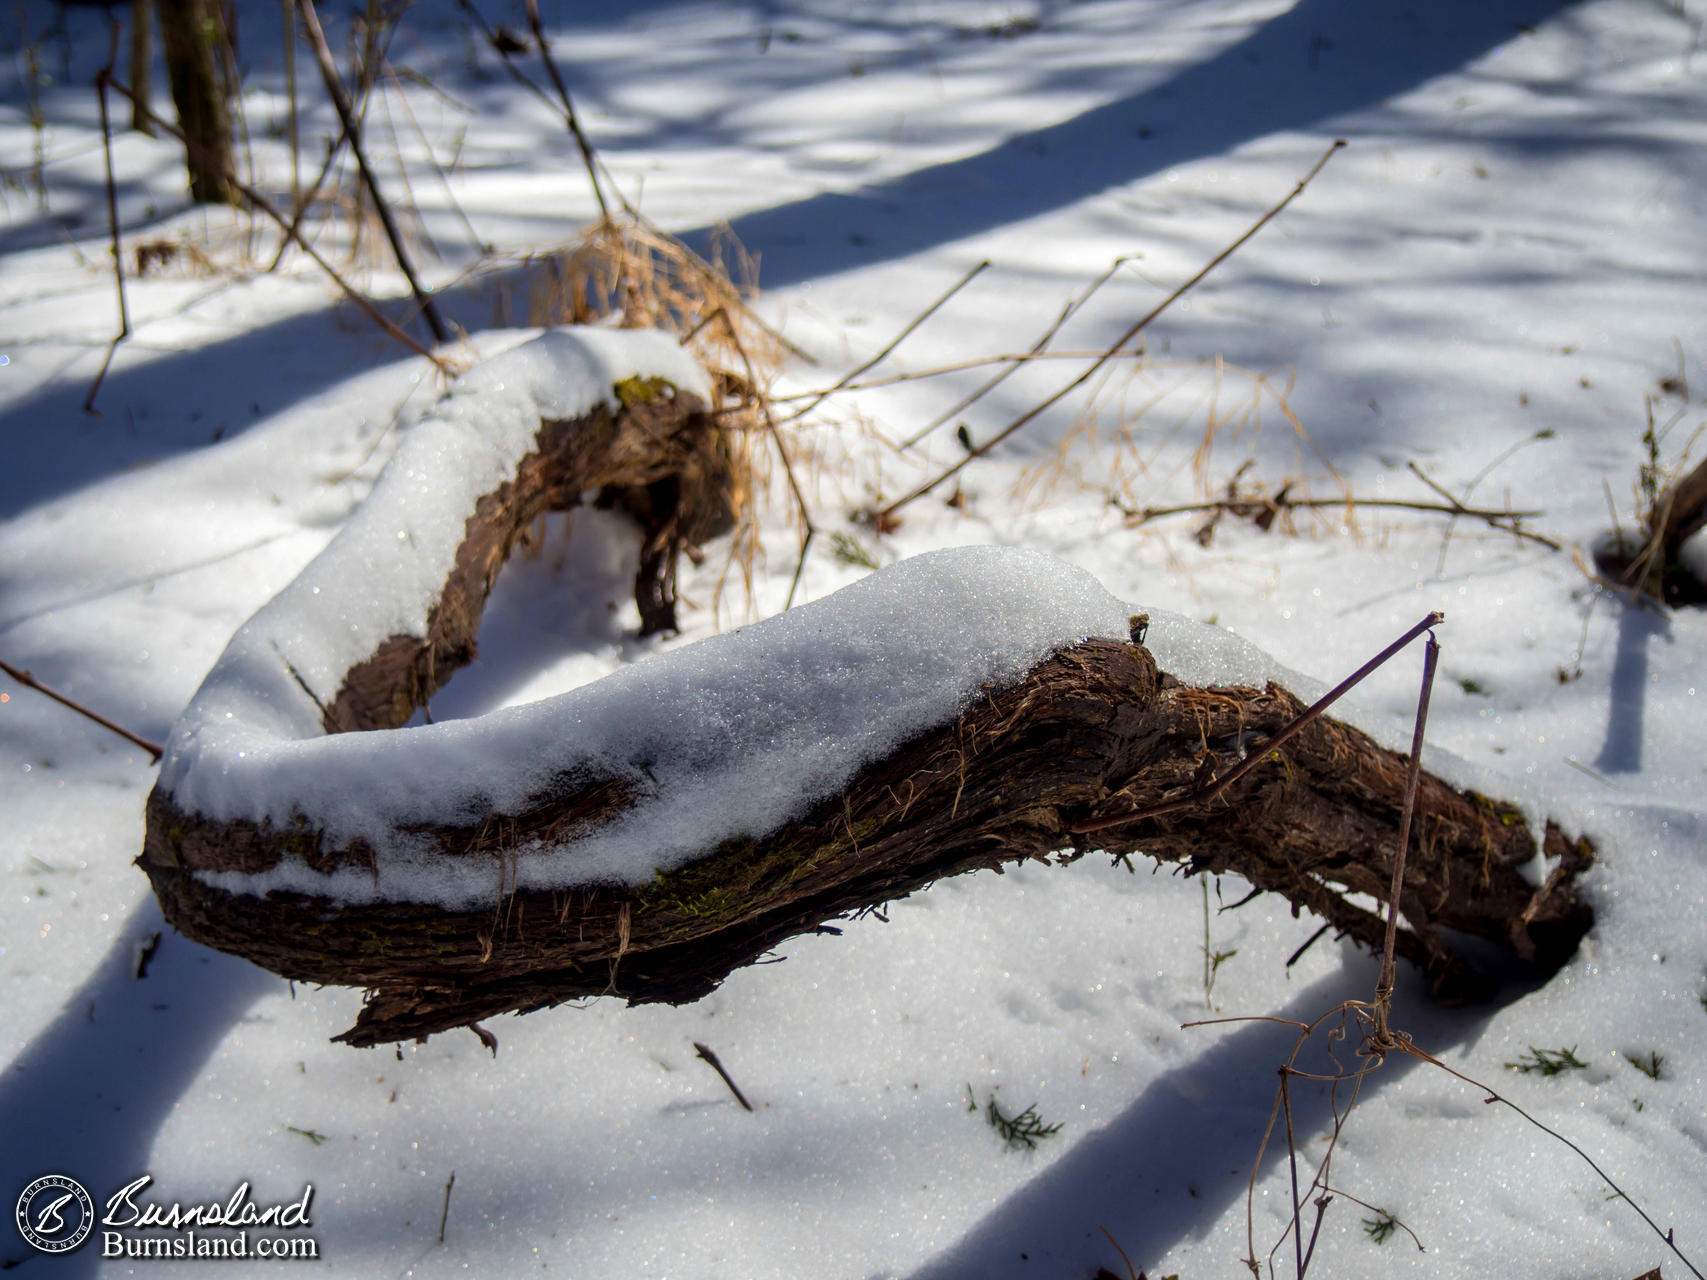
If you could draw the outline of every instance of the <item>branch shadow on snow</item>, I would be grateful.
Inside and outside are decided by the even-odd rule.
[[[334,303],[186,350],[147,354],[123,345],[95,403],[100,416],[85,414],[83,405],[105,344],[93,345],[52,382],[0,408],[0,437],[10,442],[10,466],[0,470],[0,520],[123,472],[152,465],[229,439],[352,376],[410,356],[406,348],[387,338],[351,307]]]
[[[1128,1108],[986,1214],[965,1236],[912,1275],[912,1280],[939,1280],[972,1275],[991,1277],[1088,1274],[1101,1264],[1120,1275],[1125,1267],[1102,1232],[1106,1229],[1139,1267],[1154,1267],[1167,1251],[1204,1237],[1247,1192],[1251,1167],[1274,1101],[1278,1068],[1286,1059],[1296,1032],[1266,1021],[1225,1028],[1199,1028],[1179,1034],[1204,1038],[1192,1059],[1151,1081]],[[1469,1011],[1432,1004],[1415,974],[1400,981],[1394,1026],[1412,1033],[1419,1045],[1436,1054],[1474,1042],[1499,1006],[1533,990],[1533,983],[1503,988],[1498,1003]],[[1377,961],[1348,949],[1344,968],[1312,985],[1271,1016],[1308,1022],[1347,999],[1368,999]],[[1292,1088],[1293,1123],[1298,1134],[1301,1184],[1323,1149],[1317,1139],[1333,1129],[1327,1088],[1299,1080]],[[1359,1109],[1379,1106],[1382,1094],[1419,1064],[1397,1053],[1363,1082]],[[1258,1181],[1286,1157],[1285,1131],[1278,1126],[1258,1171]],[[1299,1067],[1324,1072],[1335,1070],[1324,1054],[1312,1059],[1306,1054]],[[1353,1042],[1336,1049],[1342,1071],[1356,1064]],[[1258,1252],[1273,1243],[1259,1212]],[[1343,1200],[1329,1214],[1356,1209]],[[1236,1269],[1230,1253],[1222,1270]]]
[[[763,283],[774,289],[914,254],[1024,220],[1277,132],[1323,128],[1335,117],[1382,102],[1463,65],[1562,9],[1569,0],[1520,0],[1508,5],[1453,4],[1431,8],[1370,7],[1351,0],[1303,0],[1224,51],[1181,70],[1162,83],[1059,123],[1025,132],[981,153],[847,193],[827,193],[739,217],[732,227],[745,248],[761,257]],[[191,351],[163,353],[130,365],[124,349],[100,396],[98,421],[80,411],[99,349],[51,385],[0,410],[0,434],[27,449],[27,463],[0,474],[0,519],[122,469],[205,445],[218,429],[228,436],[289,407],[339,374],[407,354],[336,302]],[[494,294],[520,282],[514,269],[487,278],[477,291],[446,289],[439,301],[449,318],[474,330],[489,325]],[[195,419],[176,410],[183,387],[194,385],[204,408]],[[685,238],[707,248],[712,232],[703,228]],[[386,305],[407,327],[400,306]],[[342,328],[359,326],[358,342]]]
[[[1618,635],[1610,686],[1610,702],[1605,737],[1594,766],[1605,773],[1639,773],[1643,767],[1643,750],[1645,702],[1648,695],[1648,650],[1656,639],[1672,640],[1669,620],[1664,614],[1638,604],[1625,604],[1620,615]]]
[[[160,1127],[201,1073],[209,1057],[254,1002],[283,981],[248,963],[184,941],[166,926],[151,895],[129,915],[106,954],[52,1022],[35,1037],[0,1078],[0,1132],[4,1137],[9,1180],[0,1190],[10,1204],[33,1177],[60,1172],[79,1180],[95,1199],[97,1215],[106,1197],[143,1172]],[[94,1275],[100,1266],[99,1247],[92,1243],[37,1268],[60,1279]],[[44,1260],[14,1234],[0,1268],[22,1267],[23,1262]],[[145,978],[135,978],[138,947],[153,932],[161,939]]]
[[[1569,6],[1569,0],[1529,0],[1493,5],[1463,2],[1433,6],[1367,5],[1354,0],[1303,0],[1226,50],[1148,89],[1082,113],[1064,122],[1016,135],[992,149],[846,193],[827,193],[739,218],[732,225],[735,236],[762,261],[762,280],[773,288],[907,256],[1049,212],[1102,192],[1282,131],[1323,130],[1335,117],[1391,99],[1465,64]]]

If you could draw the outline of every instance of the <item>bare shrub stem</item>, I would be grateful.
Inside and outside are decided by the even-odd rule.
[[[228,178],[242,195],[283,230],[367,316],[388,334],[416,353],[426,358],[447,375],[452,372],[450,366],[387,318],[373,303],[353,287],[301,234],[265,196],[228,173]],[[109,80],[110,86],[148,114],[155,124],[177,140],[191,146],[183,133],[139,100],[131,89],[116,80]]]
[[[551,54],[549,41],[540,18],[538,0],[525,0],[529,24],[546,71],[558,95],[566,123],[579,148],[602,219],[609,218],[610,210],[599,179],[594,151],[582,127],[571,97]]]
[[[1107,270],[1064,307],[1056,319],[1025,354],[1003,360],[1005,366],[978,388],[899,445],[902,450],[908,449],[940,426],[968,409],[1003,382],[1022,364],[1045,356],[1048,345],[1068,319],[1079,310],[1132,258],[1128,254],[1116,258]]]
[[[982,260],[962,276],[958,281],[915,317],[881,350],[830,387],[814,395],[805,406],[792,412],[781,421],[787,422],[806,416],[828,397],[850,387],[858,377],[882,362],[908,337],[953,297],[991,265],[990,260]]]
[[[107,90],[112,83],[113,64],[116,59],[119,30],[117,23],[112,26],[112,45],[107,62],[97,74],[96,81],[103,145],[105,188],[115,283],[120,323],[119,330],[109,345],[84,402],[83,411],[92,416],[99,416],[94,403],[119,345],[129,337],[131,332],[125,288],[120,226],[116,200],[116,185]]]
[[[1395,954],[1399,909],[1404,887],[1403,879],[1420,772],[1420,762],[1429,705],[1440,646],[1431,632],[1426,641],[1423,673],[1407,775],[1404,804],[1400,821],[1398,845],[1394,855],[1382,964],[1376,988],[1374,1006],[1375,1046],[1383,1051],[1394,1047],[1388,1021],[1396,978]]]
[[[362,179],[369,192],[396,260],[436,341],[442,343],[449,340],[450,334],[432,298],[421,286],[391,209],[368,162],[361,140],[360,127],[353,113],[324,34],[313,0],[296,0],[304,28],[317,61],[330,98],[338,115]]]

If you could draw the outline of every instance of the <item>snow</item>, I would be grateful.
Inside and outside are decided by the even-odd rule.
[[[288,726],[311,740],[285,736],[266,721],[267,695],[247,682],[266,667],[265,650],[245,633],[310,634],[326,621],[301,586],[347,573],[349,547],[337,540],[238,637],[174,733],[163,772],[178,803],[223,820],[311,824],[339,844],[363,839],[374,849],[374,860],[321,873],[288,856],[266,872],[200,872],[203,880],[235,892],[299,891],[336,902],[419,901],[460,909],[494,904],[496,886],[489,863],[446,858],[416,832],[423,823],[476,825],[492,813],[519,813],[562,777],[611,779],[638,797],[622,815],[561,843],[523,845],[513,872],[517,887],[546,890],[602,883],[640,885],[731,838],[764,836],[843,787],[861,768],[963,712],[986,688],[1011,684],[1050,653],[1093,636],[1123,637],[1130,612],[1083,571],[1027,549],[968,547],[908,559],[818,600],[751,626],[644,660],[556,697],[467,719],[392,731],[320,736],[312,721]],[[350,524],[360,528],[374,524],[365,508]],[[405,456],[417,466],[416,435]]]
[[[878,539],[849,513],[907,491],[962,455],[951,424],[905,454],[888,448],[980,385],[982,368],[835,397],[794,438],[819,534],[797,590],[817,603],[867,575],[830,552],[840,531],[893,572],[945,548],[1000,545],[1053,556],[1149,613],[1159,650],[1176,615],[1249,640],[1277,664],[1332,684],[1433,608],[1447,612],[1428,762],[1458,758],[1600,842],[1595,931],[1548,982],[1511,978],[1493,1006],[1444,1010],[1403,978],[1394,1021],[1447,1066],[1492,1085],[1593,1156],[1701,1268],[1707,1251],[1707,758],[1701,729],[1707,618],[1631,608],[1587,580],[1570,553],[1634,519],[1650,404],[1670,464],[1707,415],[1707,113],[1701,0],[1450,1],[1405,13],[1321,0],[1096,0],[1071,6],[951,0],[884,6],[583,5],[542,3],[560,65],[613,178],[653,219],[704,244],[725,220],[760,257],[763,314],[819,362],[790,364],[778,392],[820,389],[871,356],[979,260],[994,264],[873,374],[1022,350],[1117,256],[1133,257],[1060,334],[1061,349],[1098,351],[1278,201],[1337,136],[1350,142],[1291,207],[1147,331],[1147,355],[1028,427]],[[1180,1030],[1216,1013],[1311,1019],[1373,987],[1373,959],[1325,937],[1286,965],[1317,925],[1266,896],[1222,915],[1245,886],[1212,885],[1207,946],[1229,957],[1204,992],[1205,913],[1198,884],[1086,860],[948,881],[830,935],[798,939],[687,1009],[591,1005],[495,1022],[496,1060],[469,1034],[368,1054],[327,1042],[355,1019],[359,992],[303,989],[167,934],[140,981],[136,948],[163,924],[133,859],[154,772],[141,752],[24,688],[0,683],[0,1054],[5,1196],[44,1172],[70,1172],[101,1198],[148,1171],[165,1197],[221,1203],[246,1179],[259,1203],[294,1201],[311,1181],[319,1274],[563,1274],[608,1277],[1125,1275],[1115,1242],[1150,1276],[1243,1274],[1246,1190],[1291,1032],[1269,1022]],[[0,655],[150,738],[164,741],[241,627],[324,551],[422,425],[441,389],[432,368],[355,315],[300,255],[264,274],[273,241],[241,215],[182,210],[178,161],[167,141],[114,135],[127,261],[145,239],[187,247],[127,290],[132,325],[89,417],[80,407],[116,327],[92,78],[110,43],[98,8],[26,5],[0,25]],[[1325,1214],[1310,1274],[1451,1277],[1688,1274],[1664,1243],[1572,1153],[1443,1071],[1394,1059],[1368,1078],[1336,1152],[1334,1185],[1397,1214],[1429,1250],[1365,1234],[1372,1211],[1338,1197]],[[573,143],[549,105],[515,85],[449,2],[410,8],[364,133],[445,315],[472,335],[457,359],[500,356],[530,312],[519,254],[564,242],[595,211]],[[747,602],[719,547],[682,573],[682,637],[636,639],[633,533],[616,514],[582,510],[505,570],[481,630],[481,658],[433,699],[440,729],[636,671],[782,608],[799,542],[778,492]],[[1330,510],[1296,537],[1225,518],[1203,547],[1188,516],[1130,528],[1115,507],[1200,501],[1251,460],[1244,483],[1368,497],[1428,498],[1408,462],[1457,494],[1533,510],[1562,553],[1419,513]],[[266,182],[289,190],[277,9],[244,10],[245,112]],[[1415,705],[1418,655],[1407,651],[1347,700],[1351,717],[1403,733]],[[962,418],[984,440],[1083,367],[1059,361],[1022,370]],[[334,219],[313,232],[353,280],[407,312],[403,280]],[[967,1103],[968,1092],[1061,1125],[1034,1153],[1011,1152]],[[1259,1256],[1285,1223],[1288,1165],[1273,1149],[1254,1170]],[[53,1265],[63,1274],[236,1274],[236,1264],[100,1262],[92,1245]],[[1587,1067],[1547,1079],[1506,1069],[1533,1048],[1574,1049]],[[1298,1085],[1299,1152],[1322,1150],[1329,1100]],[[692,1050],[711,1044],[758,1109],[749,1116]],[[305,88],[304,156],[339,126]],[[0,1264],[35,1255],[7,1228]],[[305,716],[293,681],[280,722]],[[323,5],[335,49],[352,33]]]
[[[551,331],[477,366],[454,383],[443,401],[411,431],[357,513],[343,525],[323,552],[237,633],[175,729],[161,770],[164,785],[187,805],[222,817],[243,813],[216,778],[259,765],[256,752],[270,742],[321,734],[321,707],[337,698],[347,672],[395,635],[423,639],[478,500],[513,479],[522,458],[535,451],[543,422],[574,420],[601,404],[616,404],[615,383],[631,377],[661,377],[682,390],[709,398],[706,374],[665,334],[580,328]],[[252,812],[250,816],[289,818],[289,807]]]

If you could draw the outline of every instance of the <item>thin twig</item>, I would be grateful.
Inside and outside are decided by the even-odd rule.
[[[454,1169],[450,1174],[445,1185],[443,1203],[438,1233],[438,1242],[440,1246],[444,1244],[449,1205],[455,1178]]]
[[[1259,747],[1249,752],[1237,766],[1213,782],[1182,797],[1145,808],[1123,811],[1079,822],[1067,828],[1072,834],[1083,834],[1139,820],[1154,818],[1208,803],[1264,761],[1329,707],[1418,636],[1444,621],[1444,613],[1435,610],[1326,694]]]
[[[1531,445],[1554,437],[1552,430],[1544,430],[1535,433],[1503,450],[1481,469],[1464,487],[1463,495],[1465,502],[1484,479],[1518,452]],[[1456,514],[1447,522],[1437,557],[1435,573],[1438,578],[1444,571],[1447,553],[1456,522]]]
[[[1417,1234],[1402,1220],[1388,1210],[1363,1200],[1337,1187],[1324,1188],[1333,1195],[1346,1199],[1383,1217],[1411,1237],[1420,1252],[1427,1251]]]
[[[1449,504],[1453,514],[1481,518],[1498,527],[1519,537],[1538,542],[1555,550],[1561,549],[1560,544],[1553,540],[1520,528],[1516,524],[1500,525],[1497,520],[1489,518],[1483,511],[1470,508],[1429,476],[1413,461],[1408,461],[1407,468]],[[1541,513],[1511,512],[1501,514],[1502,518],[1509,516],[1513,521]]]
[[[392,110],[391,98],[382,91],[377,97],[383,112],[391,145],[391,151],[403,197],[399,208],[412,215],[413,230],[425,252],[438,261],[443,261],[443,256],[422,213],[420,199],[415,194],[407,163],[403,159],[403,149],[396,123],[396,113]],[[408,98],[399,91],[398,98],[406,108]],[[383,66],[382,74],[389,72],[389,66]],[[427,151],[431,163],[431,152],[428,146]]]
[[[742,1107],[751,1113],[754,1109],[720,1061],[717,1054],[705,1044],[697,1041],[693,1043],[697,1056],[708,1063],[724,1081]]]
[[[1532,1116],[1520,1106],[1480,1081],[1454,1069],[1406,1039],[1398,1046],[1400,1050],[1421,1061],[1428,1062],[1487,1094],[1484,1103],[1500,1103],[1510,1108],[1532,1125],[1572,1150],[1623,1200],[1631,1206],[1643,1220],[1664,1242],[1698,1280],[1707,1280],[1703,1274],[1678,1247],[1672,1231],[1663,1231],[1630,1195],[1615,1181],[1577,1144]]]
[[[459,199],[444,167],[438,160],[427,137],[400,84],[398,72],[387,63],[384,69],[397,87],[397,98],[410,124],[414,130],[430,165],[444,188],[449,204],[463,226],[473,246],[483,257],[492,254],[495,246],[483,239],[473,225]]]
[[[278,269],[288,248],[296,239],[295,230],[307,215],[341,154],[349,134],[341,127],[337,139],[326,139],[326,152],[319,172],[305,194],[301,189],[298,159],[293,150],[292,215],[290,225],[265,273],[272,273]],[[365,121],[370,95],[377,81],[377,67],[375,63],[363,62],[356,69],[356,118]],[[384,60],[388,55],[389,47],[400,24],[393,23],[386,27],[384,42],[377,51],[377,59]],[[294,34],[289,47],[294,47]],[[293,109],[295,88],[293,80]]]
[[[341,132],[336,140],[327,137],[325,155],[318,173],[306,191],[293,189],[291,217],[273,257],[263,274],[270,274],[277,271],[291,245],[298,242],[298,229],[316,199],[336,163],[346,136]]]
[[[1247,1185],[1247,1256],[1245,1261],[1253,1276],[1261,1278],[1261,1269],[1256,1257],[1254,1237],[1254,1209],[1256,1180],[1275,1127],[1281,1116],[1287,1074],[1315,1078],[1294,1068],[1297,1057],[1319,1027],[1337,1016],[1343,1021],[1349,1012],[1363,1007],[1361,1002],[1347,1001],[1308,1023],[1267,1015],[1246,1016],[1199,1020],[1181,1024],[1182,1029],[1208,1025],[1242,1022],[1272,1022],[1293,1027],[1299,1032],[1291,1051],[1282,1066],[1282,1085],[1276,1092],[1269,1119],[1252,1165]],[[1378,1059],[1372,1059],[1349,1076],[1360,1093],[1362,1077],[1379,1065]],[[1337,1111],[1335,1129],[1323,1169],[1344,1124],[1344,1119]],[[1344,1114],[1348,1117],[1356,1102],[1358,1091]],[[1284,1232],[1274,1248],[1285,1241]]]
[[[101,68],[96,77],[105,169],[106,198],[120,323],[119,332],[111,341],[87,395],[83,407],[84,413],[99,417],[94,402],[109,370],[117,348],[131,333],[125,287],[120,228],[116,198],[116,183],[113,157],[107,89],[113,82],[113,65],[116,58],[119,28],[115,21],[112,28],[112,47],[107,64]]]
[[[360,129],[341,81],[316,10],[313,0],[296,0],[304,28],[317,61],[330,98],[339,117],[360,174],[370,194],[395,258],[436,342],[449,342],[450,334],[433,300],[420,283],[389,205],[368,162],[361,141]]]
[[[1127,1269],[1129,1280],[1138,1280],[1138,1275],[1129,1256],[1112,1234],[1106,1227],[1099,1224],[1099,1228],[1108,1240],[1111,1245],[1120,1255]]]
[[[950,288],[915,317],[885,346],[875,355],[840,379],[837,383],[821,392],[804,407],[791,413],[782,421],[787,422],[807,415],[831,395],[848,388],[858,377],[883,361],[910,335],[960,291],[991,265],[989,260],[982,260],[973,267]]]
[[[1125,515],[1128,526],[1133,527],[1158,519],[1184,514],[1219,513],[1244,518],[1252,518],[1267,513],[1356,507],[1372,509],[1404,510],[1480,519],[1497,529],[1555,550],[1561,549],[1561,544],[1549,537],[1527,530],[1512,522],[1544,515],[1543,511],[1535,511],[1468,507],[1455,499],[1438,503],[1415,500],[1358,497],[1354,495],[1330,499],[1299,498],[1278,494],[1272,497],[1233,497],[1161,507],[1129,508],[1117,501],[1112,504]]]
[[[1289,1086],[1290,1063],[1279,1068],[1280,1083],[1279,1087],[1283,1110],[1288,1147],[1288,1161],[1291,1181],[1292,1231],[1295,1247],[1295,1275],[1298,1280],[1304,1280],[1303,1235],[1300,1223],[1301,1204],[1298,1187],[1296,1144]]]
[[[17,682],[35,690],[49,697],[97,724],[124,738],[150,754],[152,763],[156,763],[163,757],[163,747],[130,731],[34,678],[29,671],[16,667],[0,659],[0,670]]]
[[[1045,355],[1047,346],[1069,318],[1082,308],[1097,291],[1112,278],[1124,264],[1131,260],[1130,254],[1116,258],[1106,271],[1064,307],[1056,319],[1024,355],[1006,362],[1006,366],[978,388],[899,445],[900,450],[908,449],[949,420],[964,412],[1003,382],[1022,364]]]
[[[537,0],[526,0],[527,17],[544,66],[561,102],[565,121],[580,150],[602,219],[609,219],[610,211],[598,175],[594,151],[582,128],[570,95],[551,54],[549,41],[540,18]]]
[[[449,365],[392,322],[368,299],[347,282],[337,270],[294,228],[265,196],[228,173],[225,178],[249,201],[277,224],[315,262],[352,302],[389,335],[429,361],[443,373],[450,375],[453,371]],[[201,148],[186,137],[181,130],[155,113],[125,85],[115,79],[110,81],[111,87],[148,113],[154,123],[187,148],[205,156]]]
[[[1326,1211],[1332,1199],[1329,1184],[1332,1157],[1352,1113],[1359,1101],[1364,1077],[1372,1067],[1367,1065],[1350,1075],[1353,1094],[1342,1112],[1338,1102],[1339,1088],[1345,1077],[1343,1069],[1330,1085],[1330,1106],[1334,1120],[1333,1129],[1327,1143],[1327,1148],[1312,1179],[1311,1190],[1321,1189],[1321,1194],[1315,1201],[1317,1212],[1310,1239],[1303,1258],[1303,1271],[1307,1271],[1312,1259]],[[1344,1035],[1344,1025],[1342,1021],[1340,1035]],[[1330,1031],[1330,1042],[1334,1037],[1334,1032]],[[1329,1057],[1334,1058],[1330,1048]]]
[[[992,354],[958,360],[923,369],[905,371],[857,381],[840,383],[830,388],[818,388],[779,394],[773,398],[779,403],[792,403],[839,393],[884,388],[996,365],[1019,365],[1032,362],[1086,360],[1096,359],[1103,352],[1079,350],[1059,351],[1030,351]],[[1142,353],[1134,352],[1131,358],[1136,358]],[[907,442],[903,442],[899,447],[904,448]]]
[[[282,34],[284,69],[288,105],[287,120],[287,133],[291,154],[291,188],[293,207],[300,207],[301,192],[299,102],[296,72],[296,31],[295,0],[282,0],[283,29]]]
[[[928,493],[1039,416],[1090,379],[1168,308],[1238,250],[1300,195],[1336,152],[1348,144],[1343,139],[1335,141],[1288,195],[1267,211],[1240,236],[1148,313],[1134,324],[1085,371],[933,478],[877,513],[876,526],[883,528],[901,507]]]
[[[1420,771],[1420,760],[1429,705],[1440,646],[1431,632],[1425,644],[1424,665],[1400,822],[1398,842],[1390,885],[1382,964],[1375,992],[1374,1009],[1374,1048],[1384,1052],[1396,1046],[1387,1024],[1396,978],[1395,956],[1399,907],[1404,889],[1403,880]]]
[[[511,61],[514,51],[511,43],[500,37],[470,0],[458,0],[459,5],[474,21],[480,28],[490,47],[499,54],[506,69],[516,81],[535,95],[546,107],[555,112],[560,110],[547,93],[535,83],[518,67]]]

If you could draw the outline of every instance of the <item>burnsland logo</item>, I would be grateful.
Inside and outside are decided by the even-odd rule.
[[[99,1226],[102,1258],[318,1258],[318,1242],[305,1231],[311,1227],[312,1183],[305,1186],[299,1199],[287,1203],[258,1204],[251,1198],[249,1182],[243,1181],[224,1202],[197,1204],[145,1199],[143,1194],[153,1181],[151,1175],[141,1175],[108,1197],[97,1220],[94,1200],[81,1184],[68,1176],[56,1174],[37,1178],[24,1189],[15,1208],[15,1221],[22,1237],[41,1252],[64,1254],[76,1250]]]
[[[37,1178],[24,1189],[16,1203],[15,1222],[21,1234],[33,1248],[48,1254],[64,1254],[74,1251],[89,1236],[94,1224],[94,1205],[91,1197],[82,1185],[66,1175],[54,1174]]]
[[[306,1185],[298,1201],[262,1207],[250,1199],[250,1183],[242,1182],[224,1203],[184,1205],[178,1202],[151,1202],[138,1199],[153,1179],[143,1174],[108,1198],[101,1221],[101,1253],[103,1258],[317,1258],[317,1242],[311,1237],[250,1236],[249,1229],[259,1227],[288,1232],[309,1227],[313,1185]]]

